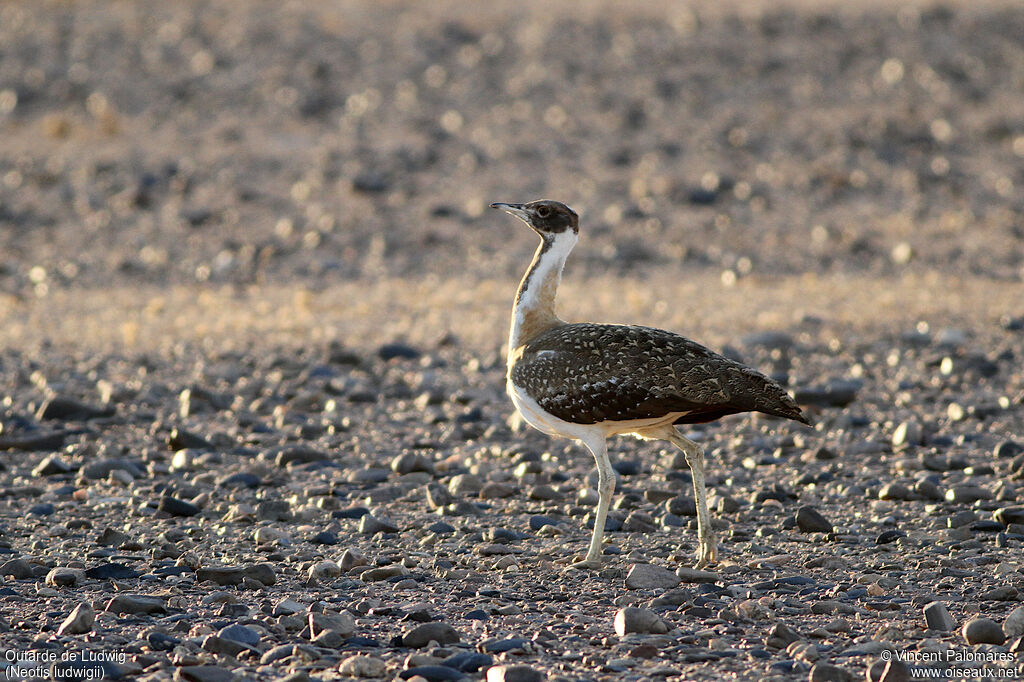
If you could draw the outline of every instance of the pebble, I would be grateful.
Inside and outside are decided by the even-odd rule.
[[[309,569],[307,573],[309,578],[321,581],[328,580],[339,577],[342,573],[342,569],[336,562],[328,560],[323,560],[313,564]]]
[[[1013,610],[1006,618],[1002,626],[1006,638],[1011,640],[1024,636],[1024,606],[1020,606]]]
[[[144,614],[165,613],[167,609],[163,600],[159,598],[122,593],[115,596],[108,601],[103,610],[117,614]]]
[[[945,605],[941,602],[936,601],[932,601],[925,606],[923,610],[926,622],[926,627],[929,629],[946,632],[952,631],[956,629],[956,624]]]
[[[80,602],[68,616],[59,627],[57,631],[58,636],[82,634],[91,631],[95,620],[95,612],[91,604],[87,602]]]
[[[376,518],[370,514],[366,514],[360,518],[358,529],[359,533],[366,535],[373,535],[379,533],[396,533],[400,530],[397,526],[388,521]]]
[[[196,505],[172,496],[162,496],[157,506],[158,510],[165,512],[174,516],[179,516],[188,517],[195,516],[201,513],[201,509]]]
[[[770,648],[775,649],[785,649],[791,644],[800,640],[801,636],[798,632],[786,625],[781,623],[776,623],[769,632],[765,640],[765,645]]]
[[[41,477],[65,474],[75,470],[71,466],[64,461],[59,455],[50,455],[45,458],[37,465],[32,470],[32,476]]]
[[[810,533],[814,532],[825,533],[830,533],[833,529],[833,524],[815,508],[811,506],[805,505],[798,508],[796,515],[796,523],[798,528],[801,532]]]
[[[35,578],[35,573],[30,563],[24,559],[11,559],[0,565],[0,576],[9,576],[16,580],[23,580]]]
[[[1005,641],[1006,637],[1002,628],[998,623],[988,618],[978,617],[967,622],[962,629],[962,635],[968,644],[991,644],[1002,645]]]
[[[521,665],[502,665],[494,666],[488,669],[486,677],[487,682],[543,682],[546,677],[543,673],[529,666],[520,664]]]
[[[993,519],[1008,527],[1011,524],[1024,524],[1024,505],[1015,505],[1013,506],[1003,507],[998,509],[993,512]]]
[[[36,417],[41,420],[82,421],[103,417],[113,416],[115,412],[112,407],[96,407],[66,396],[56,395],[43,402],[37,411]]]
[[[634,564],[630,568],[625,580],[628,589],[655,589],[666,590],[674,588],[680,583],[680,577],[670,570],[650,564]]]
[[[356,655],[343,659],[338,667],[338,672],[343,676],[358,678],[381,678],[386,676],[387,668],[385,662],[381,659],[373,656],[365,655]]]
[[[465,674],[453,668],[442,665],[423,665],[408,668],[399,674],[400,679],[422,679],[428,682],[455,682],[466,678]]]
[[[55,567],[46,575],[45,584],[57,587],[74,587],[84,580],[85,576],[84,570],[75,568],[61,567]]]
[[[894,431],[891,440],[892,445],[895,450],[900,450],[913,445],[921,444],[923,431],[920,422],[913,420],[909,420],[900,423]]]
[[[614,619],[614,628],[617,635],[622,636],[632,633],[642,633],[663,634],[669,632],[669,627],[654,611],[636,607],[627,607],[617,610]]]
[[[237,678],[233,672],[223,667],[211,665],[193,665],[189,666],[182,666],[175,669],[173,679],[177,682],[234,682]]]
[[[458,643],[461,639],[460,635],[452,626],[442,622],[430,622],[415,627],[403,633],[401,638],[402,646],[413,648],[422,648],[433,642],[443,645]]]
[[[989,500],[993,499],[993,493],[979,486],[966,484],[953,486],[946,491],[945,498],[947,502],[962,504],[971,504],[980,500]]]
[[[690,583],[715,583],[721,581],[721,576],[717,573],[684,566],[680,566],[674,571],[681,582]]]

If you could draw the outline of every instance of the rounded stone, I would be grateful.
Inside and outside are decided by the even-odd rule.
[[[975,618],[963,625],[962,634],[969,644],[989,644],[1002,645],[1005,641],[1006,637],[1002,627],[996,622],[987,618]]]

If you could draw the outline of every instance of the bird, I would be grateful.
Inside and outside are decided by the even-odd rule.
[[[794,400],[782,387],[764,375],[680,335],[660,329],[625,324],[568,323],[555,314],[555,301],[564,265],[579,237],[579,216],[573,209],[558,201],[540,200],[527,203],[491,203],[491,208],[500,209],[522,220],[540,236],[540,243],[518,287],[511,316],[506,372],[506,389],[520,417],[545,434],[580,441],[594,456],[598,474],[598,500],[589,548],[584,558],[570,566],[574,569],[600,568],[606,515],[616,486],[606,443],[611,436],[631,434],[644,440],[666,440],[681,450],[690,469],[697,510],[698,536],[695,567],[701,569],[717,562],[718,549],[708,510],[703,448],[678,430],[676,425],[706,423],[734,413],[759,412],[811,425]]]

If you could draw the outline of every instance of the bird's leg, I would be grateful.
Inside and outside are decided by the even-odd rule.
[[[599,499],[596,512],[594,527],[589,548],[586,557],[581,561],[572,564],[569,568],[578,569],[595,569],[600,567],[602,552],[602,540],[607,514],[615,487],[615,477],[608,457],[606,440],[602,434],[594,438],[582,442],[590,449],[596,461],[598,473],[598,489]]]
[[[670,427],[667,434],[667,439],[682,450],[691,472],[697,512],[698,530],[698,547],[696,568],[703,568],[717,560],[717,544],[710,521],[710,516],[708,508],[705,475],[704,453],[699,445],[680,434],[676,428]]]

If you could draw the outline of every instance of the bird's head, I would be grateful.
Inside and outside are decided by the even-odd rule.
[[[548,200],[540,200],[523,204],[503,203],[490,203],[491,208],[501,209],[521,219],[545,239],[550,239],[567,231],[578,233],[579,225],[578,214],[562,202]]]

